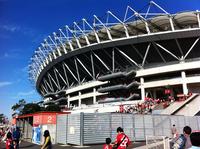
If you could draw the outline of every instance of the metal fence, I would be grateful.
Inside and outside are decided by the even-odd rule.
[[[81,114],[57,115],[57,143],[72,144],[79,145],[90,144],[105,143],[105,138],[110,137],[114,141],[116,134],[116,130],[119,126],[124,128],[124,132],[128,135],[131,141],[137,141],[146,140],[146,136],[164,136],[171,137],[171,128],[174,123],[179,133],[181,133],[184,126],[188,125],[194,130],[200,130],[200,117],[171,116],[163,115],[138,115],[119,113],[79,113]],[[65,125],[62,124],[66,121]]]
[[[146,136],[146,149],[170,149],[170,142],[168,137],[162,136]]]
[[[26,118],[22,119],[24,120],[18,120],[16,126],[17,124],[18,128],[19,126],[22,132],[22,135],[23,139],[27,141],[31,141],[32,139],[32,127],[31,122],[32,124],[32,119]]]

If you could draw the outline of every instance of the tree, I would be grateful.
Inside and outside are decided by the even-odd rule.
[[[23,110],[25,103],[26,105],[26,101],[23,99],[19,100],[18,103],[14,104],[16,105],[13,105],[11,109],[15,112],[19,114],[23,113],[22,112],[22,108]]]
[[[0,124],[5,124],[7,119],[5,115],[1,113],[0,116]]]
[[[41,109],[39,105],[34,103],[29,103],[25,105],[24,106],[21,112],[23,114],[28,114],[37,112],[41,111]]]

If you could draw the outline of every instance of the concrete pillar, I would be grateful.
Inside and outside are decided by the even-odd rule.
[[[81,92],[79,90],[79,95],[78,104],[79,108],[81,105],[81,99],[80,95],[81,97]]]
[[[93,88],[93,95],[94,93],[93,98],[93,104],[97,103],[96,102],[96,88]]]
[[[140,78],[140,82],[141,86],[140,84],[141,90],[141,98],[144,102],[145,98],[145,94],[144,83],[144,78],[142,77]]]
[[[186,75],[185,71],[182,71],[181,74],[182,80],[183,94],[186,95],[188,94],[188,90],[186,80]]]
[[[70,95],[68,95],[67,97],[68,103],[67,101],[68,105],[68,109],[70,106]]]

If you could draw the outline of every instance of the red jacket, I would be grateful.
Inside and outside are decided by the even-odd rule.
[[[12,144],[12,139],[7,139],[6,142],[6,149],[10,149],[10,147]]]
[[[115,144],[119,144],[118,148],[116,149],[126,149],[128,145],[132,144],[131,143],[129,137],[128,139],[128,135],[127,137],[124,133],[119,133],[116,137]]]

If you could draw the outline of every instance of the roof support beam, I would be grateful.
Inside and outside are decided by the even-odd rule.
[[[94,18],[105,28],[109,39],[112,40],[112,37],[110,32],[108,28],[106,28],[108,27],[103,24],[105,23],[101,23],[103,22],[95,15],[94,14]],[[94,24],[96,24],[95,21]]]
[[[65,75],[67,87],[69,88],[69,82],[66,69],[64,63],[62,63],[62,67]]]
[[[111,70],[109,68],[99,56],[93,52],[94,56],[99,60],[108,71],[111,72]]]
[[[78,46],[78,48],[81,48],[81,45],[77,37],[71,29],[66,25],[65,28],[66,26],[66,28],[74,37]]]
[[[76,59],[74,57],[74,61],[77,74],[78,78],[78,82],[80,85],[80,76],[78,67]]]
[[[62,30],[63,29],[59,29],[60,32],[64,37],[67,41],[67,43],[68,43],[71,50],[72,52],[74,50],[73,45],[72,47],[71,41],[70,41],[68,36],[66,36]]]
[[[178,41],[178,39],[175,39],[176,43],[181,54],[181,57],[183,57],[184,53],[183,55],[183,51]]]
[[[99,42],[100,44],[100,40],[96,31],[87,21],[86,19],[81,19],[90,27],[91,31],[92,29],[94,33],[98,44]]]
[[[89,71],[81,61],[79,58],[76,58],[78,61],[82,66],[89,75],[94,79],[92,75]]]
[[[46,93],[48,93],[48,91],[43,85],[42,83],[41,85],[41,89],[42,87],[44,91],[45,90]]]
[[[143,61],[143,59],[144,57],[134,45],[131,45],[131,46],[136,52]],[[146,62],[147,62],[147,61],[146,60]]]
[[[118,48],[116,48],[121,54],[131,62],[136,66],[139,68],[141,67],[136,63],[138,62],[136,62],[132,59],[125,53]]]
[[[53,55],[54,59],[56,59],[57,58],[55,54],[54,49],[52,49],[52,48],[47,41],[47,39],[44,39],[45,45],[49,47],[47,48],[50,48],[50,50]]]
[[[58,78],[55,68],[52,70],[54,71],[54,75],[55,75],[58,86],[58,89],[61,90],[61,88]]]
[[[199,41],[200,37],[198,37],[192,45],[186,54],[185,53],[184,60],[192,50],[198,41]]]
[[[60,36],[59,38],[55,32],[53,32],[54,38],[56,40],[58,40],[61,45],[63,49],[65,54],[67,53],[66,46],[65,48],[64,44],[60,38]]]
[[[48,73],[47,75],[49,76],[47,77],[51,79],[58,89],[59,89],[59,86],[58,85],[51,75]]]
[[[145,55],[142,62],[142,68],[144,66],[146,59],[148,53],[150,48],[151,43],[149,43],[146,50]]]
[[[44,79],[44,83],[48,86],[51,91],[54,92],[54,90],[51,84],[50,86],[49,83],[45,80],[47,79]]]
[[[161,45],[155,42],[155,44],[166,52],[172,56],[176,59],[179,60],[179,58],[171,52],[165,48]]]
[[[95,78],[95,73],[94,64],[92,52],[90,53],[90,57],[92,69],[93,78]]]
[[[128,29],[127,28],[125,23],[123,22],[111,12],[110,11],[106,12],[109,13],[111,15],[122,24],[127,38],[128,37],[129,37]]]
[[[87,45],[90,45],[90,43],[87,36],[83,31],[77,24],[75,21],[74,24],[80,31],[84,36],[84,37],[86,41]]]
[[[139,19],[145,23],[145,27],[148,34],[150,33],[150,30],[147,22],[145,18],[142,16],[136,11],[132,8],[133,7],[128,6],[130,10],[134,12],[134,16],[138,17]]]
[[[160,52],[158,48],[153,41],[153,45],[155,49],[165,64],[166,62],[166,60],[165,59]]]
[[[61,53],[59,47],[56,45],[58,44],[54,42],[56,41],[52,41],[54,40],[50,37],[52,36],[48,36],[51,42],[53,43],[57,50],[59,56],[61,56]]]
[[[68,70],[77,82],[79,82],[75,75],[74,74],[66,63],[65,62],[63,63],[64,65]]]
[[[67,83],[63,77],[55,67],[55,70],[58,74],[62,80],[65,84],[66,86],[67,84]]]

